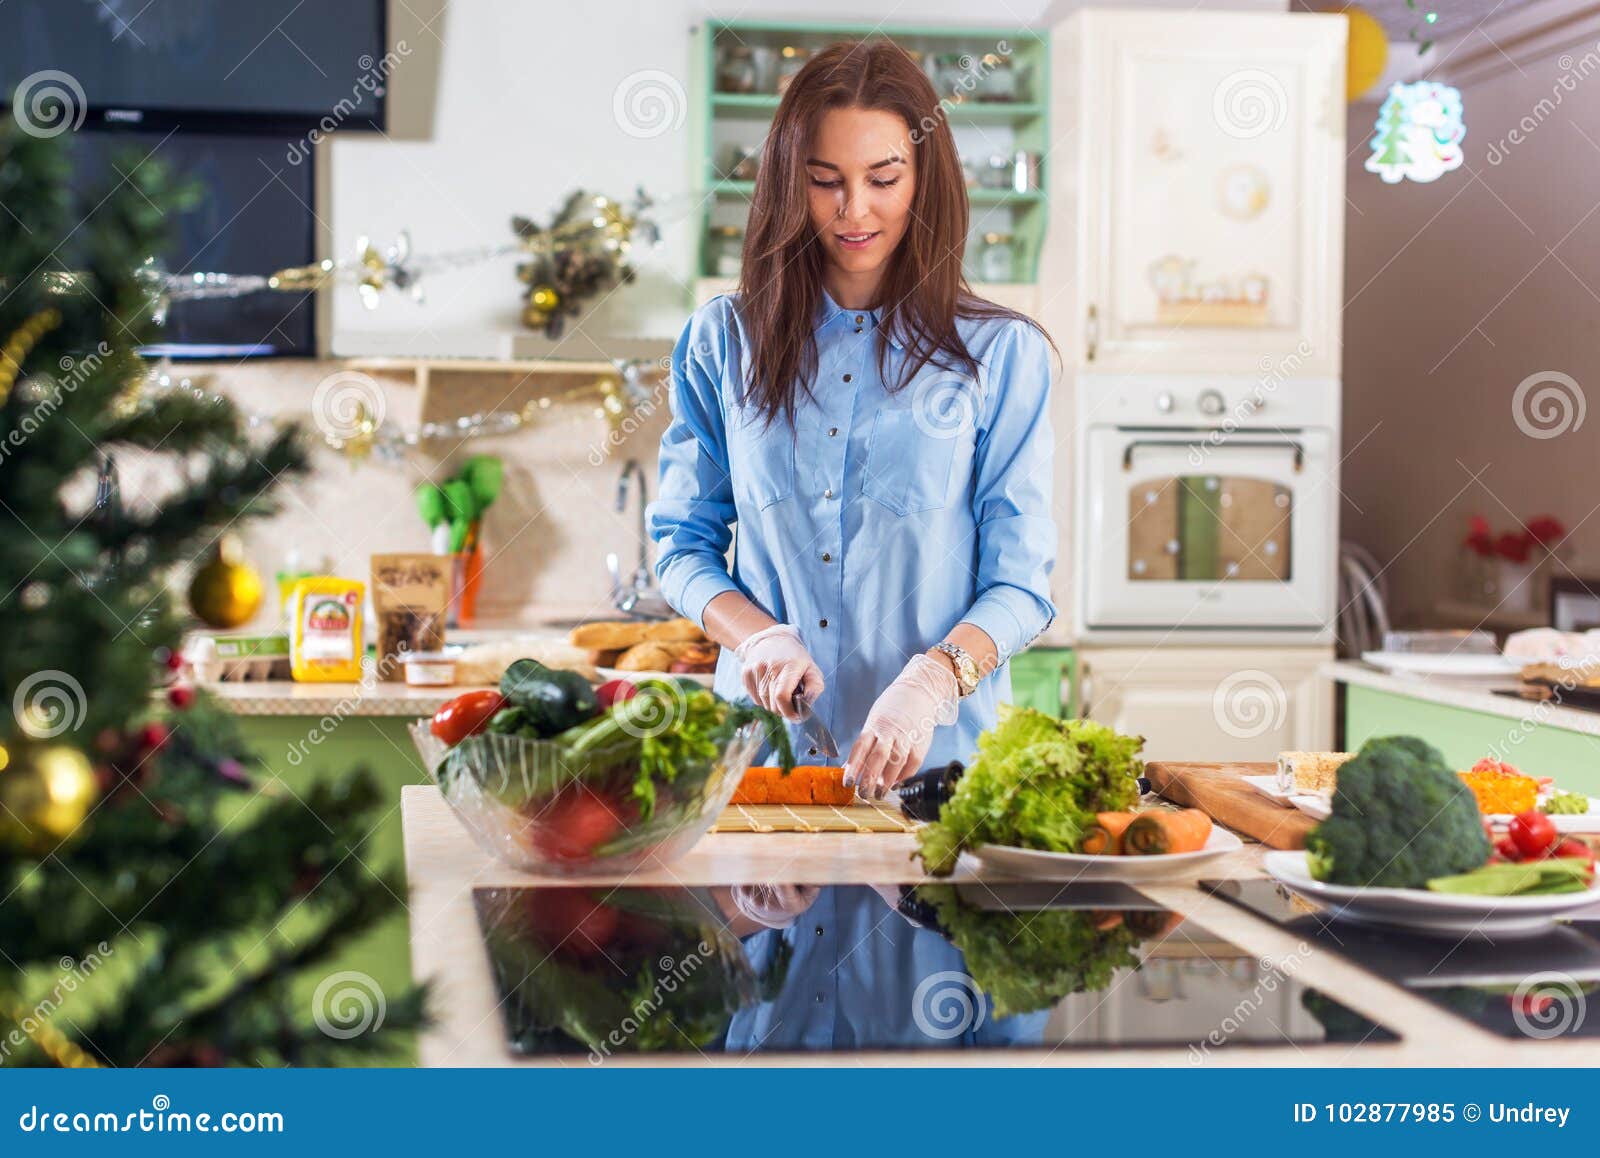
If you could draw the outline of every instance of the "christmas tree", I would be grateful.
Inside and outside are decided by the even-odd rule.
[[[128,158],[115,185],[86,195],[73,188],[64,140],[31,135],[9,118],[0,127],[0,569],[6,640],[0,651],[0,1065],[329,1065],[367,1055],[392,1061],[390,1045],[422,1020],[422,994],[362,991],[336,960],[352,939],[393,912],[404,885],[390,873],[373,873],[356,854],[387,802],[364,772],[294,796],[252,767],[228,716],[180,678],[181,619],[168,590],[173,569],[205,552],[232,524],[268,511],[274,486],[307,466],[299,430],[253,435],[234,406],[190,391],[154,391],[137,349],[155,337],[160,306],[147,270],[186,194],[152,159]],[[162,463],[160,493],[120,494],[117,459]],[[304,998],[314,978],[333,983]]]

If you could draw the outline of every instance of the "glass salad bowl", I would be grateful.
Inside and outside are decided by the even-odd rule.
[[[683,729],[673,733],[646,713],[635,713],[618,727],[615,720],[546,740],[483,731],[450,747],[430,732],[430,720],[418,720],[408,727],[426,768],[478,845],[505,864],[539,876],[564,877],[623,874],[649,862],[669,862],[685,854],[718,818],[768,735],[761,721],[749,720],[699,732],[685,743]]]

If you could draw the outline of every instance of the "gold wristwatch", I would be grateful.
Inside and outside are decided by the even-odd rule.
[[[933,649],[950,657],[953,662],[958,685],[958,698],[964,698],[975,691],[980,679],[979,670],[972,656],[963,648],[956,644],[946,641],[934,644]]]

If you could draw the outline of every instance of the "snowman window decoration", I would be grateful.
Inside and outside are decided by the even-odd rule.
[[[1385,183],[1395,184],[1406,178],[1419,182],[1430,182],[1461,165],[1464,158],[1461,142],[1465,136],[1461,96],[1458,89],[1437,82],[1395,83],[1381,106],[1365,169],[1380,176]]]

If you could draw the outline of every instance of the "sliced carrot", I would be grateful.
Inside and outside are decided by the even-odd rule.
[[[1123,833],[1123,850],[1128,855],[1166,855],[1198,851],[1206,844],[1212,829],[1211,817],[1197,809],[1176,810],[1157,808],[1138,813]]]

